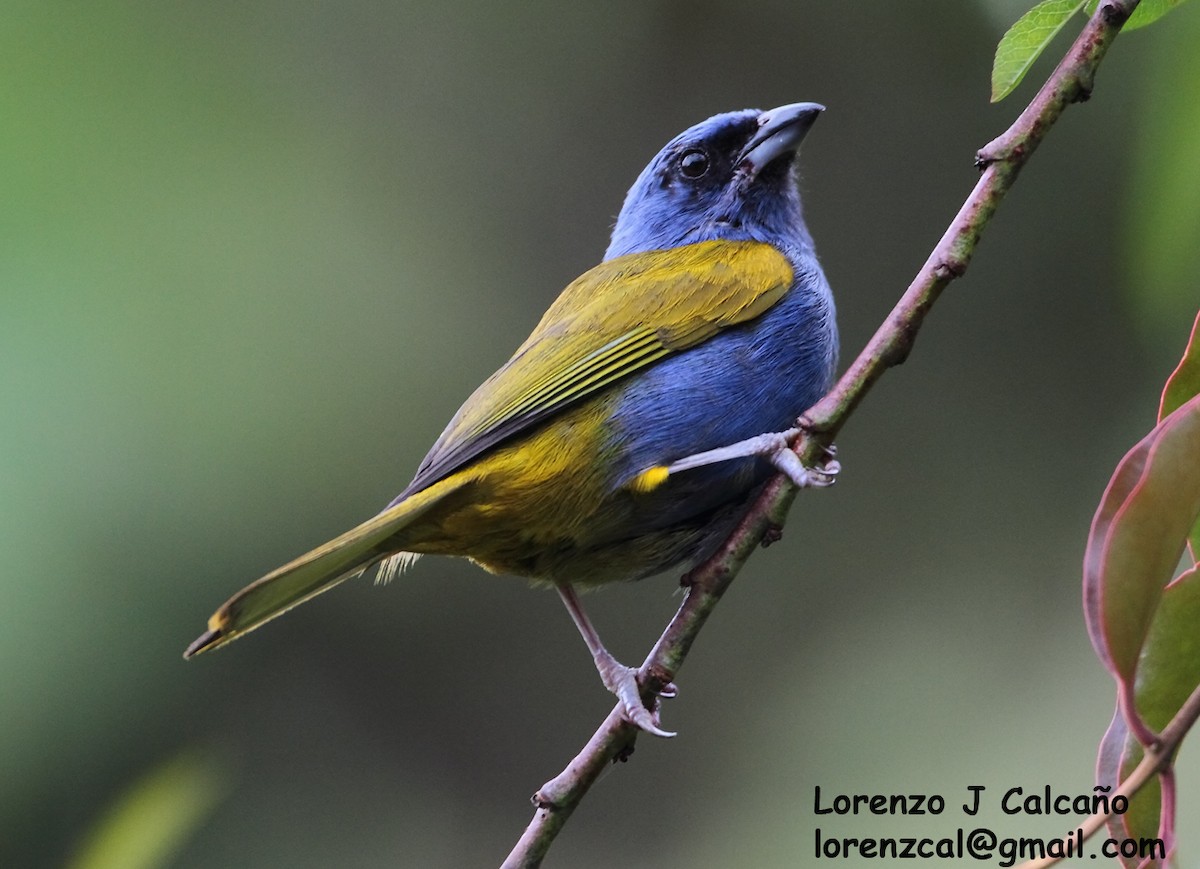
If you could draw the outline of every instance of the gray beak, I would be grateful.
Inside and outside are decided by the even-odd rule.
[[[764,112],[758,118],[759,127],[738,156],[737,163],[739,167],[744,165],[751,177],[757,176],[763,169],[781,156],[794,154],[808,131],[825,107],[816,103],[798,103],[781,106]]]

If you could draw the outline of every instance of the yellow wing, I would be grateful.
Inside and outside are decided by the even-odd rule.
[[[548,310],[537,327],[506,364],[479,387],[465,403],[423,461],[414,480],[393,504],[443,478],[485,451],[573,403],[677,351],[697,345],[724,328],[757,318],[782,298],[792,284],[793,271],[787,259],[773,246],[756,242],[710,241],[682,247],[624,256],[600,264],[571,283]]]

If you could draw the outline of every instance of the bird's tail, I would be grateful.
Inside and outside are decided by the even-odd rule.
[[[347,532],[264,576],[240,591],[221,606],[208,620],[208,630],[193,642],[184,652],[185,659],[225,644],[400,551],[411,541],[404,531],[430,509],[471,482],[465,475],[455,475],[414,494]]]

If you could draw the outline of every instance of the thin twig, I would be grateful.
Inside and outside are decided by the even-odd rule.
[[[1046,83],[1011,128],[976,154],[983,175],[904,295],[831,392],[800,419],[807,432],[794,447],[807,466],[817,461],[850,414],[886,369],[904,362],[928,311],[951,280],[963,276],[985,227],[1022,167],[1068,104],[1088,98],[1098,65],[1138,0],[1104,0]],[[750,511],[717,553],[683,579],[688,590],[680,607],[639,670],[644,699],[653,699],[661,687],[673,680],[697,634],[734,577],[765,535],[780,528],[797,490],[780,476],[767,485]],[[549,846],[591,785],[610,762],[629,756],[637,734],[615,708],[581,751],[560,774],[543,786],[535,795],[536,814],[501,869],[533,869],[540,866]]]
[[[1174,757],[1181,742],[1200,717],[1200,686],[1198,686],[1160,734],[1152,747],[1145,749],[1142,760],[1109,797],[1110,807],[1114,798],[1119,795],[1130,799],[1157,774],[1171,769]],[[1092,814],[1080,825],[1083,841],[1087,840],[1106,825],[1113,813]],[[1055,865],[1063,859],[1047,857],[1019,864],[1018,869],[1042,869]]]

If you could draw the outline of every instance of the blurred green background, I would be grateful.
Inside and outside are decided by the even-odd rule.
[[[720,110],[816,99],[830,107],[805,144],[802,165],[808,217],[838,299],[847,362],[907,285],[974,181],[973,152],[1006,127],[1068,44],[1064,34],[1009,102],[986,104],[992,47],[1029,2],[617,2],[590,4],[46,2],[11,2],[0,42],[0,154],[6,202],[0,221],[0,867],[62,866],[137,781],[185,751],[178,782],[216,800],[165,863],[173,867],[496,866],[532,814],[526,798],[576,752],[611,705],[557,596],[433,557],[384,590],[358,580],[221,653],[185,665],[179,656],[215,606],[249,580],[372,514],[397,492],[462,399],[513,350],[562,286],[599,259],[624,192],[646,161],[677,131]],[[1090,792],[1095,748],[1112,712],[1112,683],[1092,655],[1079,611],[1079,563],[1090,517],[1114,463],[1153,423],[1158,391],[1182,350],[1200,293],[1195,292],[1200,8],[1118,40],[1088,105],[1068,111],[1002,207],[967,278],[948,291],[905,366],[888,375],[842,433],[839,486],[799,498],[783,542],[754,558],[697,644],[664,716],[677,741],[640,740],[634,760],[600,781],[552,851],[548,866],[790,867],[812,863],[813,835],[950,835],[968,784]],[[612,650],[631,663],[642,658],[680,599],[672,576],[593,594],[588,607]],[[952,809],[940,818],[814,818],[813,786],[828,792],[943,793]],[[1200,770],[1185,750],[1180,779],[1185,856],[1199,854]],[[1001,816],[993,798],[985,818],[1002,836],[1063,835],[1075,820]]]

